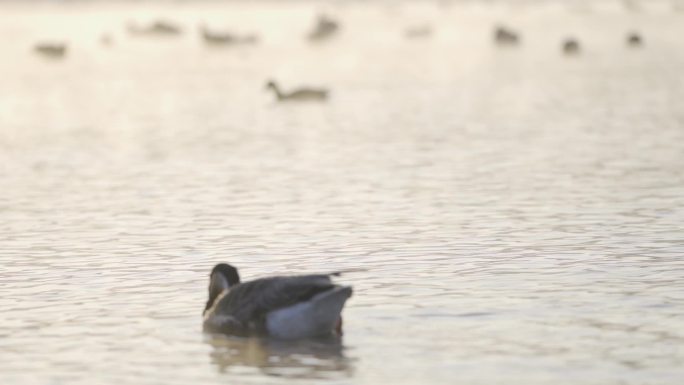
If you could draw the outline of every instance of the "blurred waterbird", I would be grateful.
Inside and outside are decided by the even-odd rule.
[[[49,58],[63,58],[67,51],[67,47],[65,43],[39,43],[34,46],[34,51],[39,54]]]
[[[562,48],[563,52],[567,55],[576,55],[580,53],[580,45],[578,41],[573,38],[567,38],[563,43]]]
[[[329,91],[325,89],[307,88],[302,88],[288,92],[283,92],[273,80],[269,80],[266,85],[266,88],[273,90],[278,101],[323,101],[327,100]]]
[[[339,23],[331,18],[325,15],[319,15],[316,24],[314,28],[308,35],[308,39],[312,41],[319,41],[327,39],[333,36],[339,29]]]
[[[509,45],[509,46],[518,44],[520,40],[518,33],[512,30],[502,26],[498,26],[495,30],[494,35],[494,39],[497,44],[502,45]]]
[[[635,32],[631,32],[627,37],[627,42],[628,46],[634,47],[638,47],[642,46],[643,42],[643,40],[641,36],[637,33]]]
[[[220,46],[243,44],[252,44],[258,42],[258,38],[255,34],[241,35],[236,35],[226,32],[210,31],[203,23],[200,27],[200,32],[205,43],[209,45]]]
[[[129,22],[127,26],[128,33],[132,35],[145,36],[174,36],[182,34],[182,29],[177,25],[169,21],[162,20],[158,20],[147,26],[142,27],[133,22]]]
[[[342,334],[342,322],[341,313],[345,303],[352,294],[352,287],[334,284],[330,277],[340,273],[309,275],[268,277],[246,282],[241,282],[237,269],[229,264],[216,264],[210,273],[209,296],[203,314],[203,326],[205,331],[244,336],[253,335],[261,335],[284,339],[294,339],[318,337]]]

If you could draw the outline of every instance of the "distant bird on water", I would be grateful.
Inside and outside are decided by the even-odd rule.
[[[215,266],[210,273],[209,296],[203,314],[203,327],[205,331],[223,333],[242,336],[257,335],[267,336],[283,339],[298,339],[342,334],[342,322],[341,313],[345,303],[352,294],[352,287],[333,284],[330,274],[268,277],[242,283],[236,267],[222,263]]]
[[[328,89],[312,88],[302,88],[287,92],[283,92],[277,84],[272,79],[266,83],[266,88],[271,90],[275,93],[277,100],[281,102],[288,101],[326,101],[329,93]]]
[[[128,33],[132,35],[145,36],[173,36],[180,35],[182,31],[181,27],[172,22],[163,20],[158,20],[147,26],[142,27],[133,22],[129,22],[127,26]]]
[[[578,41],[576,39],[572,38],[568,38],[563,42],[562,49],[565,55],[576,55],[580,53],[580,45]]]
[[[203,23],[200,27],[200,32],[205,43],[209,45],[222,46],[245,44],[252,44],[258,42],[258,37],[252,34],[243,36],[239,35],[235,35],[227,32],[210,31]]]
[[[308,35],[308,39],[311,41],[320,41],[329,39],[337,33],[340,27],[338,22],[329,17],[325,15],[319,15],[316,24],[313,29]]]
[[[39,43],[34,46],[34,51],[39,54],[45,57],[58,59],[62,58],[66,55],[67,51],[67,45],[64,43],[49,43]]]
[[[643,41],[642,36],[635,32],[633,32],[627,35],[627,42],[628,46],[633,47],[640,47],[643,45]]]
[[[509,46],[518,45],[520,41],[520,38],[517,32],[502,26],[497,26],[494,32],[494,39],[497,44],[502,45],[507,45]]]

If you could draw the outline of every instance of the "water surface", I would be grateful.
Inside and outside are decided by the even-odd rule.
[[[0,14],[0,219],[0,382],[8,384],[285,384],[455,384],[678,384],[684,376],[684,103],[683,15],[658,7],[638,14],[610,6],[573,8],[554,5],[516,7],[358,4],[322,7],[344,21],[340,37],[312,47],[303,38],[320,7],[310,3],[27,5],[3,2]],[[201,320],[209,269],[220,260],[239,266],[244,278],[362,268],[339,279],[356,289],[345,311],[345,335],[342,341],[313,341],[297,344],[202,335]],[[259,46],[208,50],[194,29],[201,19],[215,26],[262,34]],[[288,88],[303,84],[330,87],[332,99],[324,104],[281,105],[262,87],[272,77]],[[150,21],[158,16],[178,21],[187,29],[181,37],[164,39],[131,38],[123,29],[127,20]],[[69,40],[69,54],[63,61],[45,60],[30,52],[33,42],[48,38]],[[523,45],[502,50],[491,43],[491,27],[501,21],[521,30]],[[582,55],[569,59],[560,53],[560,40],[571,33],[583,43]],[[421,23],[431,23],[435,34],[427,39],[405,40],[404,28]],[[635,51],[624,46],[627,31],[641,30],[647,45]],[[98,43],[103,32],[114,38],[111,48]]]

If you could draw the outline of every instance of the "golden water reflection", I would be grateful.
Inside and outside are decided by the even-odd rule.
[[[253,337],[247,338],[232,337],[219,334],[207,334],[205,340],[212,348],[210,354],[211,361],[217,368],[220,373],[232,373],[237,372],[244,373],[246,369],[254,369],[259,373],[271,376],[290,378],[344,378],[352,375],[353,371],[352,360],[344,355],[344,346],[341,339],[333,337],[329,338],[294,341],[285,341]]]

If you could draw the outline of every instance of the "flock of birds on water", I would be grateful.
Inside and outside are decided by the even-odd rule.
[[[519,33],[513,30],[503,26],[499,26],[495,29],[494,38],[497,43],[501,45],[509,45],[514,46],[519,44],[521,40]],[[563,53],[567,55],[578,55],[581,51],[581,45],[579,40],[573,37],[567,37],[562,41],[561,48]],[[627,34],[626,43],[629,47],[637,48],[643,46],[643,37],[637,32],[631,32]]]
[[[203,23],[198,26],[199,35],[205,44],[210,47],[231,47],[257,44],[259,40],[258,34],[236,34],[222,31],[212,30]],[[157,20],[148,25],[142,26],[130,21],[126,26],[127,33],[133,37],[169,37],[178,36],[183,33],[183,28],[177,24],[166,20]],[[282,90],[274,80],[269,80],[266,85],[267,89],[273,91],[277,101],[326,101],[330,92],[322,88],[300,88],[287,92]],[[340,23],[332,17],[322,14],[317,17],[314,25],[306,37],[311,43],[322,42],[332,38],[340,31]],[[34,45],[34,53],[50,59],[62,59],[67,55],[68,47],[67,42],[39,42]],[[519,32],[506,26],[499,25],[494,27],[493,40],[499,46],[507,46],[512,47],[520,45],[522,40]],[[404,37],[408,39],[429,38],[432,34],[432,28],[428,25],[418,25],[404,29]],[[582,50],[581,42],[577,38],[567,37],[561,43],[561,52],[568,56],[575,56],[580,54]],[[636,48],[641,47],[644,43],[642,36],[634,31],[627,34],[625,41],[628,47]],[[113,39],[109,34],[101,35],[100,42],[105,47],[114,45]]]
[[[199,34],[206,45],[213,47],[232,47],[242,45],[253,45],[259,43],[259,36],[255,34],[241,34],[212,30],[203,23],[198,26]],[[167,37],[180,36],[184,29],[177,24],[166,20],[157,20],[148,25],[142,26],[132,22],[127,23],[126,28],[128,34],[133,37]],[[287,92],[281,89],[274,80],[269,80],[266,85],[266,89],[273,91],[278,101],[327,101],[329,91],[321,88],[301,88]],[[307,35],[307,39],[312,42],[321,42],[331,38],[339,31],[339,22],[326,15],[319,15],[314,26]],[[68,45],[64,42],[39,42],[34,45],[34,52],[46,58],[53,59],[62,59],[66,57],[68,52]],[[109,34],[101,35],[100,42],[105,47],[114,45],[113,39]]]
[[[339,273],[309,275],[269,277],[243,282],[234,266],[222,263],[215,266],[211,271],[208,292],[208,299],[203,312],[203,327],[205,331],[237,335],[262,335],[283,339],[294,339],[342,335],[342,311],[346,302],[352,295],[352,287],[334,283],[331,278]],[[260,38],[254,34],[239,35],[212,30],[202,23],[197,30],[207,46],[229,46],[257,44]],[[330,91],[320,88],[302,88],[287,92],[282,90],[275,81],[271,80],[266,83],[266,88],[273,91],[278,101],[325,101]],[[182,27],[167,21],[157,21],[144,27],[130,22],[126,29],[131,36],[174,36],[182,34]],[[327,16],[320,15],[311,31],[307,35],[307,39],[313,42],[324,41],[336,35],[340,28],[339,22]],[[499,25],[494,27],[493,40],[496,45],[512,47],[520,45],[522,40],[520,33],[508,27]],[[66,43],[37,43],[33,49],[36,53],[51,59],[60,59],[66,56],[68,48]],[[579,55],[582,49],[581,42],[573,37],[568,37],[561,42],[561,52],[567,55]],[[404,36],[409,39],[429,37],[433,32],[429,25],[410,27],[404,31]],[[625,44],[631,48],[641,47],[644,43],[640,33],[632,32],[626,36]],[[99,42],[105,46],[111,46],[114,40],[108,35],[103,35]]]

